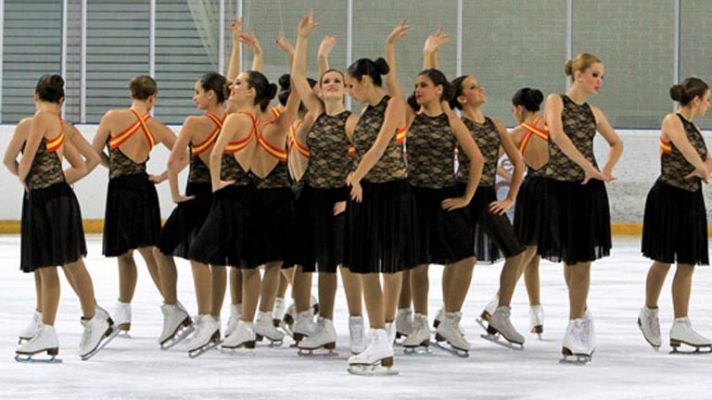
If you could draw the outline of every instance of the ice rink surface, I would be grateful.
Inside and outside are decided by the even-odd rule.
[[[663,347],[657,353],[645,342],[635,322],[644,298],[644,281],[650,262],[639,255],[639,238],[616,236],[612,255],[594,264],[589,306],[594,316],[599,348],[588,366],[559,365],[561,340],[567,323],[567,296],[560,265],[541,262],[542,300],[545,316],[543,342],[527,333],[524,352],[506,349],[479,338],[482,331],[474,319],[496,291],[501,264],[477,266],[464,310],[463,325],[472,344],[470,358],[460,359],[435,349],[431,356],[404,356],[401,348],[395,348],[397,377],[360,377],[347,374],[348,326],[343,290],[338,290],[334,322],[339,335],[338,358],[300,358],[287,337],[282,348],[259,347],[251,354],[226,354],[213,350],[194,360],[179,350],[160,351],[157,341],[161,328],[160,298],[140,260],[139,281],[133,304],[131,339],[117,338],[107,348],[86,363],[76,355],[82,329],[79,323],[80,311],[78,300],[62,276],[62,296],[56,325],[63,365],[19,364],[13,358],[17,335],[30,319],[34,304],[33,276],[19,272],[19,236],[0,236],[0,255],[4,267],[0,273],[0,398],[78,399],[121,398],[342,399],[473,399],[712,399],[712,355],[669,355],[668,334],[672,321],[670,286],[672,269],[660,300]],[[111,311],[118,292],[116,260],[101,257],[101,237],[89,236],[87,265],[93,278],[99,304]],[[712,335],[712,270],[702,266],[695,276],[690,316],[694,327],[704,335]],[[529,307],[524,286],[520,282],[513,301],[512,321],[521,333],[527,332]],[[190,268],[186,262],[179,261],[179,298],[191,313],[196,311]],[[430,267],[430,321],[441,304],[440,266]],[[225,325],[229,311],[227,298],[222,318]]]

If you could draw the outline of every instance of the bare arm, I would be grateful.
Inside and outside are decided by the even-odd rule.
[[[80,153],[71,140],[67,141],[65,140],[63,147],[64,156],[70,164],[72,166],[63,170],[65,177],[65,179],[68,184],[73,184],[88,174],[87,162],[82,157]]]
[[[395,43],[406,35],[409,29],[408,21],[404,19],[396,26],[386,40],[386,60],[390,68],[389,73],[385,75],[385,81],[388,92],[394,98],[404,99],[403,93],[397,79],[397,69],[396,58]]]
[[[403,118],[405,105],[401,99],[395,98],[391,98],[388,103],[385,114],[383,123],[376,139],[372,146],[364,155],[357,167],[355,171],[351,173],[347,179],[347,184],[352,187],[351,194],[353,199],[360,202],[362,199],[362,192],[360,184],[361,179],[373,168],[383,155],[388,145],[393,138],[398,127],[404,123]]]
[[[470,203],[480,181],[484,165],[484,159],[476,143],[472,137],[468,129],[462,121],[449,106],[445,100],[442,104],[443,111],[447,116],[454,135],[460,147],[468,158],[469,162],[469,172],[467,185],[462,197],[443,200],[442,205],[443,209],[451,210],[464,207]]]
[[[299,24],[295,51],[294,64],[293,62],[290,76],[301,100],[309,112],[316,116],[323,112],[323,104],[313,92],[307,80],[306,74],[307,70],[307,58],[308,38],[311,33],[316,29],[316,25],[313,21],[313,16],[311,12],[301,19]]]
[[[260,43],[252,31],[248,33],[242,33],[240,36],[240,41],[244,44],[250,49],[253,54],[253,59],[252,66],[251,70],[256,71],[262,71],[263,67],[263,52]]]
[[[109,159],[105,153],[104,154],[104,149],[108,140],[110,136],[109,119],[109,113],[106,113],[103,117],[92,141],[92,146],[99,155],[100,157],[100,162],[103,167],[109,168]]]
[[[319,47],[317,56],[320,76],[324,74],[330,68],[329,63],[329,56],[336,42],[336,37],[332,35],[327,35],[321,42]]]
[[[241,65],[240,64],[240,36],[242,32],[243,21],[241,16],[235,20],[231,25],[232,41],[232,49],[226,78],[228,82],[232,82],[236,79],[240,72]]]
[[[190,163],[190,156],[187,150],[192,134],[195,130],[196,122],[197,117],[192,116],[187,118],[172,148],[167,165],[167,174],[172,198],[175,203],[178,203],[192,199],[195,196],[185,196],[180,193],[178,181],[178,174]]]
[[[601,172],[606,177],[605,181],[610,181],[614,179],[612,175],[613,169],[619,160],[622,154],[624,146],[622,141],[610,124],[602,111],[597,107],[592,107],[596,121],[596,126],[597,130],[609,144],[610,148],[608,159]]]
[[[556,94],[552,94],[547,97],[545,108],[545,115],[546,121],[549,127],[550,138],[561,150],[566,156],[582,168],[585,174],[584,180],[580,183],[585,184],[591,179],[605,180],[605,176],[599,171],[583,156],[563,130],[563,124],[561,118],[563,110],[563,102],[560,96]]]
[[[294,62],[295,53],[295,49],[293,45],[289,41],[289,40],[285,38],[282,32],[280,32],[277,39],[276,38],[276,43],[281,50],[288,56],[289,67],[290,69]]]
[[[85,160],[86,170],[86,175],[92,172],[101,161],[100,155],[73,124],[64,121],[65,132],[67,132],[69,140]]]
[[[49,122],[46,117],[40,113],[33,118],[30,124],[30,128],[24,150],[18,166],[18,176],[20,181],[24,183],[30,170],[33,161],[42,139],[47,131],[49,126]]]
[[[32,118],[25,118],[16,125],[12,138],[4,154],[4,164],[6,167],[13,175],[18,176],[18,172],[19,164],[17,160],[18,156],[22,150],[22,146],[25,142],[29,131]]]
[[[674,146],[678,148],[685,159],[696,168],[690,176],[698,176],[706,183],[708,182],[710,169],[708,168],[707,164],[699,155],[688,139],[683,125],[679,118],[674,114],[668,114],[664,119],[662,125],[662,131],[670,140]]]
[[[440,48],[449,41],[449,36],[445,34],[441,26],[435,33],[427,38],[423,50],[423,69],[437,69],[439,68],[437,55]]]
[[[493,202],[490,206],[490,211],[500,215],[506,213],[509,208],[514,204],[523,178],[525,167],[521,154],[514,144],[512,139],[503,123],[495,118],[494,122],[499,134],[502,146],[510,161],[513,165],[514,169],[508,193],[507,198],[503,200]]]

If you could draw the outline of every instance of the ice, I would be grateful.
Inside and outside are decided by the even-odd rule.
[[[224,354],[213,350],[194,360],[176,348],[161,352],[156,339],[161,331],[160,297],[140,259],[138,288],[134,299],[131,339],[118,338],[88,362],[80,361],[76,353],[81,334],[79,302],[62,276],[62,296],[56,325],[62,365],[32,365],[16,363],[13,359],[17,334],[31,318],[35,301],[33,276],[19,272],[19,236],[0,236],[0,258],[4,267],[0,272],[0,347],[6,356],[0,358],[0,398],[121,398],[396,399],[429,398],[543,399],[564,398],[589,399],[710,399],[712,386],[709,373],[712,355],[686,356],[669,354],[668,334],[672,321],[670,284],[674,270],[670,273],[660,301],[663,347],[657,353],[645,342],[635,322],[643,302],[646,272],[651,262],[639,254],[639,238],[615,237],[613,255],[594,264],[589,306],[595,318],[598,346],[592,362],[584,367],[559,364],[561,342],[567,322],[567,295],[560,265],[541,262],[542,300],[546,317],[542,342],[527,332],[524,351],[511,351],[478,338],[483,330],[474,322],[477,315],[496,291],[501,264],[476,266],[472,286],[464,310],[463,325],[473,346],[468,359],[460,359],[435,349],[430,357],[403,357],[401,348],[396,348],[397,377],[359,377],[346,373],[348,350],[348,318],[342,289],[338,291],[335,314],[338,358],[306,358],[285,344],[280,348],[258,347],[253,356]],[[99,304],[111,311],[118,292],[116,260],[102,258],[100,236],[89,236],[87,266],[92,275]],[[695,274],[690,316],[695,327],[704,335],[712,335],[712,316],[710,312],[712,277],[705,266]],[[189,264],[179,259],[179,299],[193,315],[196,310]],[[512,322],[522,334],[527,331],[529,307],[524,286],[519,284],[512,305]],[[442,267],[432,266],[430,274],[430,322],[441,303],[440,282]],[[222,317],[223,327],[229,314],[227,298]]]

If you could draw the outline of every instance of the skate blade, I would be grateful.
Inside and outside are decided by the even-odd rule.
[[[248,341],[242,343],[237,346],[232,347],[228,347],[224,346],[224,344],[220,346],[220,350],[224,352],[235,354],[246,353],[251,352],[249,353],[254,353],[255,346],[256,342],[252,340]]]
[[[332,349],[326,349],[322,347],[315,349],[304,349],[300,348],[298,351],[298,355],[302,357],[311,358],[334,358],[340,356],[337,352]]]
[[[510,342],[505,339],[499,334],[487,334],[483,334],[479,336],[484,339],[493,343],[509,349],[514,350],[520,351],[524,349],[523,344],[514,343]]]
[[[408,356],[427,356],[432,354],[432,349],[430,346],[424,347],[426,346],[419,346],[417,347],[405,347],[403,351],[404,354]]]
[[[394,376],[399,375],[399,372],[391,367],[383,367],[380,365],[370,365],[357,364],[351,365],[347,369],[350,374],[360,376]]]
[[[36,363],[53,364],[57,364],[62,363],[62,359],[56,357],[57,352],[55,349],[54,354],[50,354],[49,350],[46,353],[48,358],[38,358],[34,357],[38,354],[43,353],[42,351],[34,354],[22,354],[16,353],[15,357],[15,361],[22,363]]]
[[[265,338],[269,343],[266,344],[266,347],[272,348],[281,347],[283,344],[283,339],[272,339],[268,337],[259,335],[257,335],[256,340],[256,341],[261,343]]]
[[[469,351],[454,348],[448,344],[447,343],[435,342],[433,345],[433,347],[444,351],[452,355],[456,356],[460,358],[468,358],[469,356]]]
[[[578,353],[574,353],[569,349],[565,347],[562,347],[562,357],[559,361],[560,364],[579,365],[584,365],[592,361],[593,351],[590,355],[588,354]]]
[[[190,350],[189,349],[188,354],[189,358],[194,359],[205,353],[210,350],[215,348],[220,345],[223,341],[211,341],[206,345],[198,349]]]
[[[709,345],[705,346],[696,346],[683,342],[679,341],[675,343],[671,343],[672,350],[668,354],[687,355],[699,355],[712,354],[712,346]],[[687,346],[681,349],[683,344]]]
[[[95,349],[88,353],[84,355],[80,356],[82,361],[86,361],[90,359],[108,345],[112,340],[118,336],[119,331],[116,327],[112,327],[110,332],[103,338]]]
[[[196,330],[192,323],[191,325],[188,326],[178,330],[173,336],[167,339],[162,343],[160,345],[161,350],[167,350],[175,346],[181,342],[185,339]]]

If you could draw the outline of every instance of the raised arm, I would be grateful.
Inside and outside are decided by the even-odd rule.
[[[465,191],[461,197],[457,198],[451,198],[443,200],[441,204],[443,209],[450,210],[465,207],[470,203],[480,181],[484,165],[484,159],[476,143],[470,134],[469,130],[462,121],[450,107],[447,101],[442,101],[442,108],[448,118],[450,126],[459,145],[469,160],[469,171],[468,180]]]
[[[362,189],[360,183],[361,179],[373,168],[383,155],[388,145],[393,138],[397,129],[404,125],[405,105],[402,99],[392,97],[389,101],[386,109],[383,123],[376,139],[372,146],[363,156],[355,171],[350,174],[347,179],[347,183],[351,188],[351,198],[359,202],[362,200]]]
[[[278,36],[275,42],[280,49],[288,56],[289,68],[291,68],[294,62],[295,53],[295,49],[293,45],[289,41],[289,40],[284,37],[283,32],[279,32]]]
[[[610,181],[615,179],[612,175],[613,169],[621,157],[623,150],[623,142],[612,127],[602,111],[597,107],[592,107],[593,112],[596,120],[596,126],[597,130],[609,144],[610,148],[608,159],[606,163],[601,171],[604,176],[606,181]]]
[[[322,76],[330,68],[329,61],[329,56],[336,42],[336,37],[332,35],[326,35],[322,40],[319,46],[318,51],[317,57],[319,69],[319,76]]]
[[[437,69],[439,68],[437,55],[441,47],[449,41],[449,36],[445,34],[441,26],[434,34],[429,36],[424,44],[423,53],[423,69]]]
[[[292,65],[290,76],[301,100],[309,112],[313,114],[318,115],[323,112],[323,107],[321,101],[313,92],[307,80],[307,60],[308,38],[311,33],[316,29],[316,25],[313,20],[313,16],[312,11],[301,19],[298,28],[296,46],[294,53],[294,61]]]
[[[406,99],[405,98],[397,79],[397,67],[396,58],[395,43],[405,36],[408,32],[409,28],[408,21],[404,19],[396,26],[386,40],[386,60],[389,66],[389,73],[385,75],[385,81],[387,89],[392,98]]]
[[[232,48],[226,76],[227,81],[230,82],[234,81],[239,74],[241,66],[240,63],[240,36],[242,32],[243,21],[241,16],[235,20],[231,25],[232,41]]]
[[[699,177],[706,183],[708,182],[710,171],[706,163],[688,140],[684,127],[677,115],[673,113],[666,116],[663,121],[662,126],[663,133],[668,136],[673,145],[679,149],[685,160],[694,166],[695,170],[687,177],[695,176]]]
[[[552,94],[548,96],[545,105],[545,115],[550,134],[550,138],[561,150],[566,156],[582,168],[585,174],[584,180],[580,183],[585,184],[591,179],[606,180],[606,177],[599,171],[583,156],[563,130],[563,124],[561,118],[563,110],[563,102],[561,98],[558,94]]]
[[[256,71],[262,71],[263,67],[263,52],[260,44],[253,32],[243,32],[240,36],[240,42],[246,45],[250,49],[253,54],[253,59],[252,66],[251,70]]]

